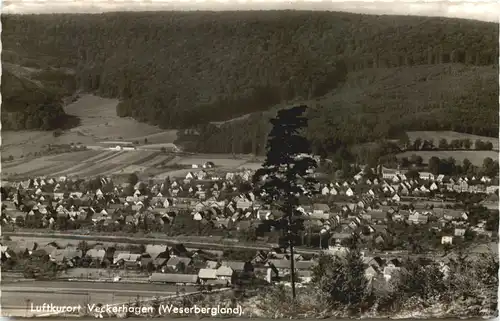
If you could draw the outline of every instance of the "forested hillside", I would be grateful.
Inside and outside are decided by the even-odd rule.
[[[117,97],[122,100],[117,109],[119,115],[128,116],[167,128],[185,128],[229,119],[253,112],[257,114],[234,125],[225,125],[220,128],[202,128],[203,136],[196,138],[197,144],[213,151],[242,151],[255,150],[261,136],[266,134],[254,128],[263,122],[258,113],[294,100],[317,103],[310,133],[319,145],[326,146],[324,127],[343,133],[339,139],[360,141],[371,140],[373,128],[377,137],[403,128],[422,129],[447,128],[482,134],[498,135],[498,87],[498,24],[456,19],[397,16],[378,16],[325,12],[266,11],[262,12],[210,12],[112,13],[96,15],[42,15],[2,17],[4,60],[17,64],[41,67],[66,67],[74,70],[78,87],[109,97]],[[256,138],[252,140],[235,138],[249,134],[242,128],[252,128]]]
[[[75,91],[76,87],[74,76],[59,70],[39,70],[3,63],[2,66],[2,79],[1,83],[2,103],[1,119],[2,121],[2,129],[12,130],[33,129],[51,130],[61,128],[70,127],[79,121],[73,117],[66,115],[62,106],[64,98],[71,95]]]
[[[498,85],[495,81],[499,72],[488,66],[467,66],[456,64],[443,64],[396,68],[362,70],[350,73],[345,83],[338,89],[318,99],[300,101],[296,103],[306,103],[311,107],[308,114],[310,121],[307,133],[316,152],[328,152],[336,149],[341,145],[352,145],[387,138],[398,138],[404,131],[421,130],[451,130],[495,137],[498,132]],[[264,153],[269,118],[274,116],[272,111],[265,113],[257,113],[243,119],[216,126],[212,125],[198,126],[199,135],[181,137],[180,142],[195,141],[195,145],[190,145],[191,149],[202,151],[215,151],[229,153]]]

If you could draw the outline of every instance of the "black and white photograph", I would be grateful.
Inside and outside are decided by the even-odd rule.
[[[385,1],[246,2],[234,1],[35,1],[9,0],[1,5],[1,251],[0,320],[13,320],[174,319],[195,320],[211,318],[271,320],[276,319],[362,319],[373,321],[384,319],[474,321],[498,318],[499,268],[499,2],[429,2]]]

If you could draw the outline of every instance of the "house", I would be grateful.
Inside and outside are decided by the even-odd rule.
[[[346,196],[350,197],[354,196],[354,191],[350,188],[348,188],[345,193]]]
[[[455,228],[454,232],[454,236],[461,237],[463,237],[465,235],[466,229],[464,228]]]
[[[442,236],[441,240],[441,244],[452,244],[453,242],[453,236]]]
[[[279,259],[271,259],[266,263],[266,267],[270,269],[272,269],[276,276],[287,274],[291,271],[291,261],[287,260]]]
[[[105,250],[101,249],[89,249],[85,255],[85,257],[87,257],[98,264],[102,262],[104,259],[106,252]]]
[[[468,218],[467,214],[465,212],[458,210],[446,209],[442,209],[443,218],[449,221],[454,220],[458,220],[462,219],[467,220]]]
[[[422,214],[417,212],[413,212],[415,213],[409,215],[408,217],[408,221],[413,224],[426,224],[428,221],[428,216]]]
[[[180,272],[192,264],[192,262],[191,258],[182,257],[174,256],[176,257],[172,257],[167,261],[166,266],[167,268]]]
[[[154,283],[166,283],[182,285],[187,285],[198,284],[199,280],[198,275],[194,274],[174,274],[158,273],[154,273],[149,277],[149,282]]]
[[[330,208],[327,204],[323,204],[317,203],[315,204],[313,204],[313,214],[317,214],[321,215],[327,213],[329,213],[330,209]]]
[[[386,168],[382,166],[381,165],[381,170],[380,170],[382,174],[382,178],[385,179],[391,180],[395,177],[397,177],[400,173],[400,171],[398,170]]]
[[[431,181],[435,180],[435,176],[431,173],[427,172],[419,172],[419,178],[423,180],[433,180]]]
[[[250,262],[236,261],[222,261],[220,266],[224,266],[229,267],[236,273],[250,273],[254,271],[254,267],[253,266]]]
[[[217,280],[217,270],[215,269],[204,268],[199,270],[198,276],[200,283],[205,284],[207,281],[212,280]]]
[[[76,261],[77,261],[82,258],[82,251],[80,250],[69,248],[65,248],[67,249],[56,249],[51,253],[49,255],[50,259],[56,263],[59,264],[67,263],[72,265],[76,263]]]
[[[382,274],[379,267],[375,265],[369,265],[365,270],[364,274],[367,280],[371,281],[375,279],[380,275]]]
[[[216,271],[216,276],[218,280],[224,280],[228,282],[229,283],[233,283],[234,279],[234,274],[235,274],[234,270],[230,267],[223,265],[221,265]]]
[[[395,276],[400,273],[402,264],[401,263],[398,259],[393,259],[387,261],[385,266],[383,270],[383,275],[386,281],[388,281]]]
[[[295,261],[294,264],[295,262],[294,266],[296,270],[311,270],[316,264],[316,262],[314,261]]]
[[[183,244],[176,244],[172,246],[169,251],[170,256],[188,257],[190,253],[189,252]]]
[[[161,254],[161,257],[168,258],[169,254],[167,250],[167,247],[162,245],[153,245],[149,244],[147,245],[146,246],[145,253],[149,254],[150,256],[153,260],[160,256]]]
[[[311,283],[312,281],[312,271],[308,270],[298,270],[296,275],[299,279],[299,282],[305,284]]]

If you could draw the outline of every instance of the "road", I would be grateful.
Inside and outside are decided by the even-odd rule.
[[[90,235],[62,233],[28,232],[19,232],[3,232],[2,235],[10,236],[16,238],[32,238],[47,239],[47,242],[54,241],[57,239],[84,240],[90,242],[105,242],[113,244],[162,244],[166,245],[183,244],[187,249],[225,250],[229,249],[238,250],[262,250],[267,251],[278,245],[276,244],[265,244],[251,245],[234,242],[216,243],[210,242],[210,237],[206,237],[206,241],[191,241],[179,240],[179,238],[168,238],[136,237],[116,236]],[[375,256],[379,256],[383,258],[404,257],[408,256],[407,251],[392,251],[387,253],[373,253],[365,252],[365,255],[370,257]],[[313,255],[317,255],[324,251],[319,249],[311,249],[296,247],[295,253],[300,254]],[[416,254],[410,254],[409,256],[415,258],[419,257],[428,258],[433,258],[438,257],[444,253],[432,252],[434,253]],[[196,236],[197,239],[202,239],[203,237]]]

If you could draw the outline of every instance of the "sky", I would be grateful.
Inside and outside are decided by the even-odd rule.
[[[332,0],[328,1],[316,0],[306,0],[302,1],[292,0],[285,1],[275,0],[254,0],[250,1],[242,0],[49,0],[2,0],[2,13],[98,13],[110,11],[146,11],[169,10],[212,10],[216,11],[229,10],[269,10],[284,9],[341,11],[359,13],[434,16],[461,18],[495,22],[499,22],[500,8],[500,1],[491,0],[487,1],[482,0],[468,1],[445,0],[437,1],[422,0],[418,1],[406,0],[374,0],[370,1],[348,0]]]

